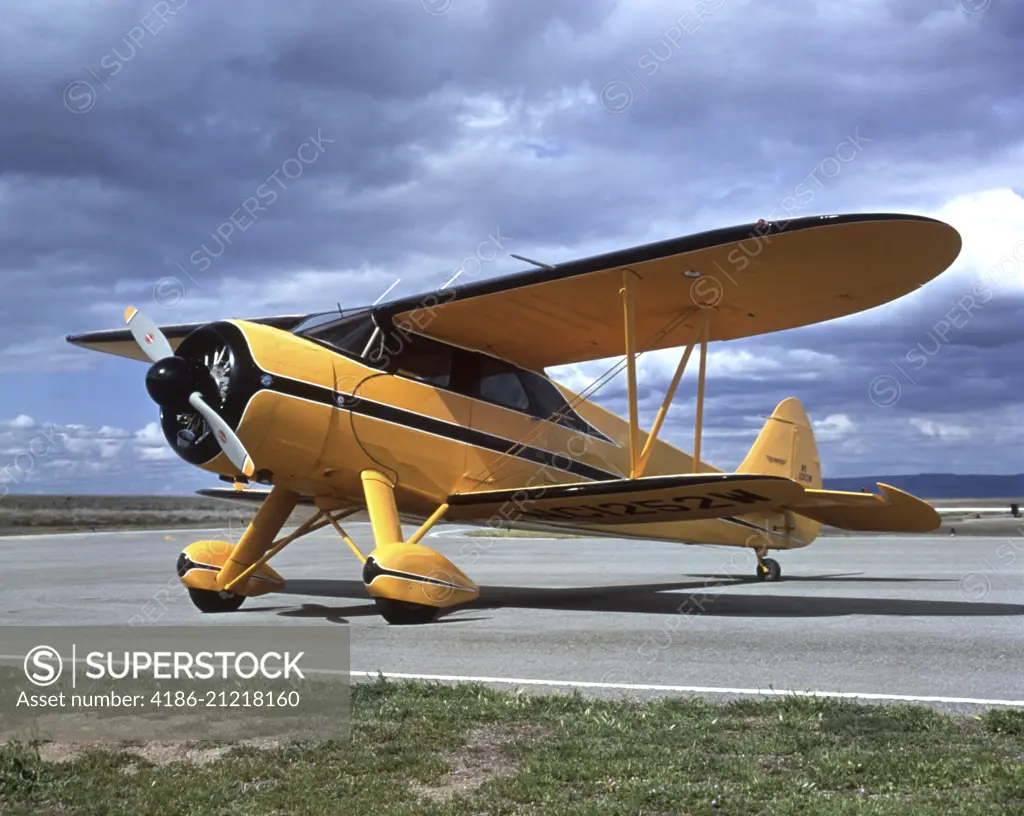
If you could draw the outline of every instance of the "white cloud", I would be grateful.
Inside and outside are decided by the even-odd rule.
[[[152,447],[141,447],[137,448],[137,454],[139,459],[144,462],[165,461],[172,461],[177,458],[172,450],[169,447],[165,446],[160,448]]]
[[[149,423],[143,428],[133,433],[137,445],[143,447],[165,446],[166,442],[158,422],[153,421]]]
[[[846,414],[832,414],[821,420],[812,423],[817,437],[824,440],[840,440],[856,431],[858,425]]]
[[[39,426],[22,421],[14,428],[11,422],[1,423],[12,429],[4,433],[5,443],[0,459],[0,485],[12,492],[56,492],[83,493],[122,492],[125,485],[131,485],[131,492],[153,492],[171,485],[171,492],[183,492],[188,484],[203,480],[200,473],[179,459],[165,441],[158,423],[152,422],[135,431],[107,425],[97,428],[77,423],[60,424],[49,423]]]
[[[75,371],[88,370],[95,362],[90,354],[65,342],[62,337],[53,337],[59,332],[48,332],[45,336],[30,340],[13,343],[0,349],[0,373]]]
[[[178,459],[172,449],[168,446],[159,423],[154,421],[149,423],[143,428],[134,433],[134,443],[136,456],[140,461],[147,462],[171,461]]]
[[[3,424],[12,429],[26,429],[34,427],[35,423],[33,418],[25,414],[21,414],[11,420],[7,421]]]
[[[971,429],[964,426],[915,417],[909,420],[910,424],[917,428],[923,435],[937,438],[941,440],[962,440],[970,438],[972,434]]]
[[[969,271],[972,276],[979,274],[989,277],[1001,286],[1015,288],[1018,292],[1024,290],[1024,198],[1009,189],[992,189],[958,197],[939,210],[937,217],[949,223],[959,231],[963,239],[963,247],[954,268],[960,272]]]

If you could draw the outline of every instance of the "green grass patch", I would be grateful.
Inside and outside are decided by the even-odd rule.
[[[71,745],[9,745],[0,749],[0,812],[101,814],[476,814],[670,814],[674,813],[785,814],[875,814],[1024,813],[1024,712],[994,709],[976,717],[951,717],[923,707],[861,705],[846,701],[800,698],[713,704],[697,699],[668,698],[644,703],[593,700],[578,694],[549,696],[499,691],[476,685],[452,686],[381,680],[352,686],[352,739],[332,742],[242,745],[205,744],[141,744],[87,750]]]

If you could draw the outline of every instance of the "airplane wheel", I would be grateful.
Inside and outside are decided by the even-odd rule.
[[[233,612],[240,608],[246,596],[233,593],[226,593],[227,597],[218,592],[196,589],[189,587],[188,591],[193,604],[203,613],[214,613]]]
[[[764,558],[757,568],[757,576],[760,581],[778,581],[781,577],[781,568],[778,562],[770,558]]]
[[[436,607],[378,597],[375,601],[378,610],[384,619],[391,625],[412,625],[430,623],[435,619],[440,610]]]

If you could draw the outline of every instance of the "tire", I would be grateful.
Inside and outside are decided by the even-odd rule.
[[[383,618],[391,625],[416,625],[430,623],[436,618],[440,609],[435,607],[379,597],[374,599],[378,610]]]
[[[769,558],[765,558],[762,563],[767,570],[767,573],[762,573],[759,569],[759,575],[763,581],[764,580],[775,582],[781,580],[781,568],[779,564],[776,560]]]
[[[233,593],[226,593],[227,597],[218,592],[190,588],[188,590],[190,598],[195,606],[203,613],[217,613],[232,612],[238,610],[245,601],[245,596]]]

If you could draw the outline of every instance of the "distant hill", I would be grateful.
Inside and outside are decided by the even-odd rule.
[[[1024,498],[1024,473],[1012,475],[936,474],[925,474],[824,478],[825,489],[848,491],[857,491],[865,487],[877,493],[876,482],[884,483],[926,499],[991,498]]]

